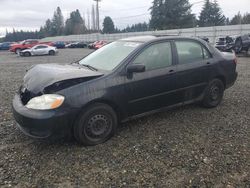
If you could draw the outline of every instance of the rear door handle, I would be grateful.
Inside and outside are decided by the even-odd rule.
[[[172,70],[169,70],[169,73],[174,73],[176,71]]]
[[[208,65],[211,65],[211,63],[209,62],[205,63]]]

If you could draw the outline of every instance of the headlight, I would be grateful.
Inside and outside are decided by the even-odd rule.
[[[41,96],[32,98],[26,105],[27,108],[31,109],[44,110],[55,109],[59,107],[63,104],[64,100],[64,96],[59,95],[55,94],[46,94]]]

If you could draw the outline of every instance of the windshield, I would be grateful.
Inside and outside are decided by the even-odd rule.
[[[84,65],[88,65],[98,69],[110,71],[117,67],[132,51],[138,47],[141,43],[135,42],[120,41],[116,41],[105,46],[94,52],[83,59],[79,61],[79,64]]]

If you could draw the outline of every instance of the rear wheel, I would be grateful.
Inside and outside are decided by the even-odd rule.
[[[204,100],[203,98],[202,104],[204,107],[211,108],[218,106],[221,102],[223,98],[225,87],[223,83],[220,79],[213,79],[209,84],[205,91]]]
[[[49,50],[49,55],[55,55],[55,51],[51,50],[50,52]]]
[[[115,133],[117,126],[117,118],[116,114],[113,109],[109,106],[105,104],[98,103],[88,107],[80,116],[76,122],[74,126],[74,136],[78,142],[84,145],[88,146],[92,146],[103,143],[111,138]]]

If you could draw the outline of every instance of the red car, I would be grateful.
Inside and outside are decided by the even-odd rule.
[[[11,45],[10,50],[11,52],[15,52],[15,53],[19,54],[19,52],[25,49],[27,49],[31,48],[36,45],[41,44],[46,44],[50,46],[52,46],[52,43],[51,42],[47,42],[39,43],[39,41],[38,40],[28,39],[29,40],[25,40],[19,43],[15,43]]]
[[[106,45],[107,44],[109,43],[106,41],[99,41],[94,44],[94,49],[98,49]]]

